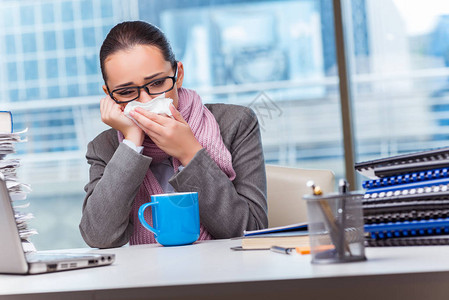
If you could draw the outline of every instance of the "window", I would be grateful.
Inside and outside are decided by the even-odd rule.
[[[59,98],[60,96],[59,87],[57,86],[49,86],[47,90],[48,98]]]
[[[32,185],[33,191],[29,196],[30,210],[36,217],[32,224],[41,234],[32,239],[38,249],[85,247],[78,229],[88,172],[85,156],[86,144],[107,127],[100,121],[99,100],[104,96],[98,54],[103,39],[114,25],[125,20],[145,20],[158,26],[167,34],[176,56],[185,66],[184,86],[197,90],[205,103],[231,103],[252,107],[259,119],[266,163],[309,168],[332,169],[338,178],[344,176],[344,156],[332,0],[266,1],[233,0],[161,1],[139,0],[131,1],[109,0],[19,1],[0,1],[0,38],[4,46],[0,47],[0,88],[3,92],[1,101],[10,103],[19,130],[29,126],[28,142],[17,145],[17,155],[25,161],[19,171],[20,179]],[[413,1],[403,0],[343,0],[347,55],[349,56],[356,160],[360,161],[417,150],[443,146],[449,136],[449,17],[449,7],[444,0]]]
[[[184,86],[197,90],[205,102],[222,102],[250,106],[257,113],[260,122],[266,161],[270,163],[317,168],[332,168],[338,175],[343,173],[343,156],[339,109],[338,81],[334,73],[336,61],[333,45],[333,22],[327,13],[331,0],[273,1],[235,1],[231,0],[186,2],[182,1],[158,2],[144,0],[124,2],[117,0],[76,0],[58,3],[39,0],[32,2],[12,1],[10,5],[19,11],[26,11],[35,26],[16,29],[32,37],[21,45],[28,50],[27,62],[15,52],[16,43],[8,43],[10,58],[17,63],[17,74],[21,89],[1,82],[10,97],[9,101],[33,101],[45,98],[44,106],[26,112],[24,105],[16,105],[14,114],[21,120],[20,125],[30,127],[29,142],[17,145],[18,151],[27,161],[20,170],[21,180],[32,185],[33,191],[29,196],[30,210],[36,217],[32,224],[42,233],[32,239],[39,249],[81,247],[85,245],[78,231],[84,188],[87,182],[88,166],[84,158],[87,143],[106,127],[99,118],[99,99],[104,96],[102,89],[103,83],[99,66],[98,51],[104,38],[112,27],[123,20],[140,19],[153,23],[165,31],[179,60],[184,62],[186,70]],[[92,104],[78,105],[80,97]],[[16,33],[9,33],[12,42],[16,39]]]
[[[16,48],[15,39],[14,35],[6,35],[5,37],[5,41],[6,53],[8,54],[12,54],[16,53]]]
[[[32,98],[38,99],[39,97],[39,88],[27,88],[26,91],[26,97],[29,99],[34,99]]]
[[[24,64],[25,76],[25,80],[33,80],[38,79],[38,65],[37,61],[33,60],[29,61],[25,61]]]
[[[79,96],[80,92],[78,84],[72,84],[68,85],[68,93],[69,97],[75,97]]]
[[[46,62],[46,77],[49,78],[57,78],[58,76],[58,60],[56,59],[47,59]]]
[[[86,70],[86,74],[89,75],[94,74],[98,74],[99,70],[99,67],[98,56],[93,54],[94,55],[86,56],[85,55],[84,59]]]
[[[34,33],[27,33],[22,35],[22,39],[23,51],[25,53],[36,52],[36,38]]]
[[[17,7],[16,5],[10,5],[12,6],[8,6],[4,7],[7,9],[3,9],[1,13],[2,17],[2,19],[1,23],[4,28],[8,28],[15,27],[17,24],[17,20],[18,18],[16,17]]]
[[[17,100],[19,97],[19,93],[18,89],[10,89],[9,92],[9,97],[11,102],[17,101]]]
[[[346,22],[346,29],[348,33],[348,46],[353,48],[351,59],[351,76],[353,96],[355,139],[357,143],[356,150],[358,161],[366,160],[433,148],[446,146],[449,133],[448,121],[449,80],[449,20],[448,16],[449,8],[445,1],[409,1],[403,0],[381,1],[369,0],[365,1],[354,0],[346,2],[346,8],[350,14],[359,16],[356,22]]]
[[[107,0],[102,0],[101,3],[101,16],[104,18],[109,18],[113,17],[113,5],[111,5],[111,2]]]
[[[34,10],[34,6],[22,6],[20,10],[20,15],[21,25],[34,25],[35,23],[34,18],[35,20]]]
[[[43,3],[41,7],[41,11],[42,21],[44,24],[49,24],[54,22],[55,21],[54,12],[54,8],[53,4],[49,3]]]
[[[88,27],[83,29],[83,38],[84,46],[87,47],[92,47],[96,46],[95,41],[95,28],[93,27]]]
[[[64,38],[64,48],[67,49],[74,49],[76,46],[75,33],[76,32],[72,29],[68,30],[64,30],[63,34]]]
[[[48,31],[44,32],[44,41],[45,41],[44,45],[44,49],[47,51],[55,50],[57,49],[56,42],[56,36],[55,31]]]
[[[103,30],[108,30],[118,22],[128,17],[122,13],[114,15],[113,7],[127,6],[119,0],[94,0],[50,1],[46,0],[26,1],[15,1],[0,1],[0,38],[4,46],[0,47],[0,69],[4,70],[0,79],[0,88],[3,92],[1,101],[9,103],[14,115],[15,127],[18,131],[28,126],[28,142],[17,144],[17,155],[23,159],[23,165],[19,172],[20,180],[32,185],[34,191],[27,197],[31,204],[29,210],[36,216],[29,226],[36,228],[42,235],[36,236],[33,240],[38,249],[79,247],[85,245],[77,228],[81,212],[80,207],[84,194],[83,187],[86,183],[88,166],[84,158],[87,142],[106,127],[98,118],[99,100],[103,93],[101,87],[102,81],[98,63],[98,50],[102,41]],[[74,97],[84,96],[91,104],[78,105]],[[105,14],[100,11],[102,6],[108,7]],[[39,105],[27,104],[39,100]],[[82,22],[74,18],[82,18]]]
[[[266,163],[303,167],[326,168],[330,166],[340,175],[343,170],[343,157],[337,81],[333,78],[334,74],[327,72],[326,67],[335,69],[336,60],[335,51],[327,55],[329,66],[325,66],[323,40],[330,39],[329,35],[334,33],[332,19],[322,19],[321,14],[323,10],[321,4],[329,1],[261,1],[256,3],[221,1],[216,5],[191,5],[180,9],[169,7],[160,10],[160,23],[155,24],[166,32],[178,59],[184,63],[185,69],[184,86],[198,90],[204,101],[232,103],[252,107],[258,116],[261,127]],[[140,9],[142,19],[154,23],[155,7],[149,2],[142,1]]]
[[[103,83],[97,82],[91,82],[93,83],[88,83],[87,86],[88,94],[101,94],[103,92],[102,87]]]
[[[8,78],[10,82],[18,81],[16,80],[18,79],[17,72],[17,66],[15,62],[8,63],[8,69],[7,67],[8,74]]]
[[[73,4],[72,1],[66,1],[61,4],[61,14],[63,22],[70,22],[74,20]]]
[[[68,77],[76,76],[78,74],[77,65],[77,61],[76,57],[67,57],[65,61],[66,69],[66,73]]]
[[[87,20],[92,20],[93,16],[93,14],[92,1],[86,0],[80,2],[81,7],[81,11],[82,19]]]

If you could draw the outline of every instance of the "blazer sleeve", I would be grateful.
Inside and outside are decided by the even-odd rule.
[[[137,153],[129,147],[122,143],[114,151],[108,142],[96,139],[89,143],[86,157],[90,165],[89,182],[85,187],[86,194],[82,210],[82,218],[79,226],[81,234],[87,244],[92,247],[105,248],[122,246],[128,242],[133,230],[133,225],[130,221],[129,215],[132,209],[133,202],[151,162],[151,158]]]
[[[176,191],[181,192],[197,191],[199,196],[200,219],[210,234],[216,238],[228,238],[242,236],[244,230],[255,230],[268,227],[266,192],[266,180],[265,167],[259,127],[256,115],[248,108],[239,106],[238,113],[234,112],[218,119],[223,138],[230,141],[228,146],[232,156],[232,163],[237,176],[232,182],[209,155],[205,149],[200,150],[188,165],[172,177],[169,181]]]

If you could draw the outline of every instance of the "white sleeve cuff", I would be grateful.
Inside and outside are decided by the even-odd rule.
[[[142,153],[144,147],[142,146],[137,147],[135,143],[129,140],[125,139],[123,139],[123,143],[135,151],[140,154]]]

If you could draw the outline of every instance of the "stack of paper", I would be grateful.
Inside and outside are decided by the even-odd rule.
[[[28,228],[28,221],[34,217],[31,213],[24,213],[19,210],[29,207],[29,203],[23,202],[31,190],[30,185],[20,182],[17,176],[17,170],[20,166],[20,159],[14,158],[7,158],[8,153],[9,154],[15,153],[15,145],[19,142],[26,142],[26,138],[22,140],[22,136],[28,131],[24,130],[19,132],[6,133],[2,132],[0,134],[0,176],[4,179],[12,201],[19,234],[24,244],[28,245],[26,249],[34,249],[32,243],[28,240],[31,235],[38,234],[36,230]]]

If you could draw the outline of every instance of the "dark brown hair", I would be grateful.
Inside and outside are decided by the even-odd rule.
[[[164,33],[157,27],[151,24],[141,21],[126,21],[128,22],[119,23],[110,30],[103,43],[100,50],[100,65],[103,78],[106,84],[107,77],[104,64],[107,57],[118,51],[129,49],[137,45],[148,45],[157,47],[161,51],[163,56],[166,61],[170,62],[174,69],[176,66],[176,59],[171,47]]]

